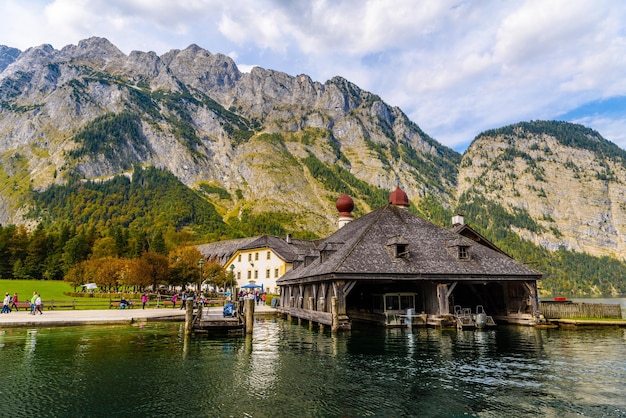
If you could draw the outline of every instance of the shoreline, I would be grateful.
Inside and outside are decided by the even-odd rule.
[[[185,311],[178,308],[156,308],[140,309],[134,308],[132,309],[88,310],[45,310],[39,315],[31,315],[29,310],[14,311],[7,314],[0,314],[0,328],[27,327],[58,326],[103,325],[128,324],[161,321],[185,321]],[[276,309],[268,306],[255,306],[255,316],[272,316],[276,314]],[[221,311],[221,306],[207,309],[215,309]]]

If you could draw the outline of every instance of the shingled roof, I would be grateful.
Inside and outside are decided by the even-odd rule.
[[[237,251],[251,250],[259,248],[270,248],[281,258],[285,261],[291,263],[296,260],[298,256],[314,249],[316,242],[289,238],[287,239],[267,235],[223,241],[199,245],[196,246],[203,256],[208,259],[213,258],[218,259],[223,266]]]
[[[276,282],[280,285],[339,278],[354,279],[393,279],[397,280],[434,279],[502,280],[541,279],[541,273],[514,260],[505,254],[483,245],[452,231],[439,227],[396,205],[389,204],[349,223],[327,238],[298,262],[294,264],[294,268]],[[463,246],[468,255],[467,259],[459,258],[458,248]],[[406,251],[401,254],[395,252],[399,248]]]

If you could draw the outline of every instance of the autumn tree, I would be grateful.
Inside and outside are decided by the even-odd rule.
[[[149,278],[149,285],[152,285],[154,290],[161,284],[166,284],[170,273],[169,264],[167,256],[150,251],[141,254],[141,259],[143,259],[147,262],[148,266],[147,274]]]
[[[131,286],[142,289],[151,284],[151,275],[150,273],[151,267],[148,261],[142,258],[125,259],[125,268],[122,285]]]
[[[203,256],[197,248],[188,246],[186,247],[180,247],[170,252],[168,257],[170,269],[170,276],[169,285],[180,285],[184,286],[190,283],[198,283],[200,279],[200,267],[198,263]]]
[[[87,262],[82,262],[73,265],[67,272],[64,277],[64,280],[73,286],[75,291],[77,287],[82,285],[85,281],[86,274]]]
[[[203,265],[203,280],[207,283],[213,286],[220,287],[224,287],[226,283],[227,275],[224,269],[219,261],[215,259],[210,259]]]

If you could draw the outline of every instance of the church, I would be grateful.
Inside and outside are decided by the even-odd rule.
[[[398,187],[390,195],[388,204],[357,219],[351,218],[355,203],[346,193],[336,201],[339,229],[293,260],[292,268],[275,282],[280,289],[280,311],[287,315],[330,326],[336,330],[351,329],[354,323],[367,323],[388,326],[462,326],[461,318],[468,315],[472,318],[481,313],[489,317],[489,324],[509,323],[533,325],[541,319],[538,308],[537,281],[543,277],[541,273],[513,259],[466,224],[460,215],[454,217],[451,229],[442,228],[408,211],[409,200],[405,192]]]

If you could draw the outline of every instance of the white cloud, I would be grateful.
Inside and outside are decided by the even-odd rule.
[[[26,5],[20,0],[0,0],[4,23],[0,28],[0,43],[24,49],[48,42],[57,48],[93,36],[105,36],[126,54],[134,49],[162,53],[174,48],[181,50],[194,42],[214,53],[228,53],[243,70],[258,65],[295,75],[304,73],[321,82],[339,75],[380,96],[392,105],[400,107],[429,134],[444,144],[461,149],[481,131],[524,120],[556,118],[586,103],[626,94],[626,4],[609,0],[521,0],[505,1],[431,0],[416,2],[411,0],[315,0],[300,2],[285,0],[228,1],[210,0],[33,0]],[[588,116],[588,125],[625,148],[623,112]]]

